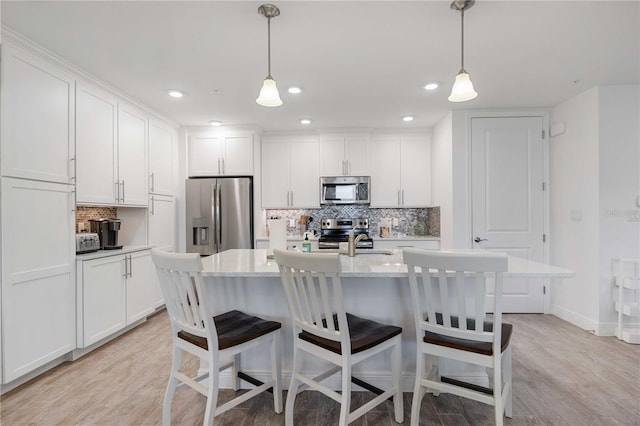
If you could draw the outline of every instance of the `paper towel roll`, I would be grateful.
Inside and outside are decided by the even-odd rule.
[[[286,225],[287,221],[283,219],[268,219],[269,231],[269,248],[272,252],[273,249],[279,249],[286,250],[287,245],[286,236]]]

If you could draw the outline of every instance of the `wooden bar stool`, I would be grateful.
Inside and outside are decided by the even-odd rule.
[[[316,254],[292,252],[275,249],[274,254],[279,268],[293,323],[294,365],[285,408],[285,424],[293,426],[293,411],[297,392],[308,387],[319,391],[341,404],[339,425],[347,425],[389,398],[393,397],[395,421],[401,423],[404,417],[402,395],[400,387],[401,363],[401,328],[370,321],[345,312],[340,277],[341,266],[338,254]],[[357,379],[353,382],[380,394],[351,413],[350,409],[352,366],[386,350],[390,351],[392,378],[392,387],[384,392]],[[302,372],[302,357],[309,354],[331,362],[335,366],[314,378],[305,376]],[[342,373],[341,395],[319,382],[338,372]]]
[[[199,254],[184,254],[170,253],[154,249],[150,251],[157,270],[171,323],[173,342],[173,363],[163,405],[163,425],[171,424],[171,403],[176,390],[186,385],[203,394],[207,399],[204,424],[212,425],[214,421],[214,417],[263,392],[273,389],[275,413],[281,413],[283,408],[281,380],[281,323],[273,321],[269,321],[234,310],[214,316],[208,305],[211,289],[204,285],[201,273],[202,265]],[[239,371],[240,353],[268,342],[271,348],[272,379],[263,384]],[[232,367],[235,391],[239,389],[239,379],[244,378],[257,387],[217,407],[219,380],[219,372]],[[208,362],[209,372],[195,377],[190,377],[182,372],[182,351],[189,352]],[[209,382],[207,386],[200,382],[208,378]]]
[[[404,248],[403,255],[404,261],[408,266],[409,278],[417,337],[416,377],[411,414],[411,426],[418,426],[421,401],[427,389],[431,389],[436,396],[439,392],[453,394],[494,406],[496,425],[503,425],[503,415],[512,416],[511,336],[512,325],[502,323],[502,292],[503,272],[507,271],[508,259],[505,253],[452,253]],[[441,357],[485,367],[488,371],[491,389],[440,376],[436,362]],[[492,321],[487,321],[485,272],[495,276],[495,294]],[[425,355],[427,359],[427,377],[425,378]]]

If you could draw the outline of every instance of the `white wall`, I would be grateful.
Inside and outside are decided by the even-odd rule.
[[[552,127],[564,123],[565,132],[550,138],[550,212],[552,241],[551,252],[551,263],[564,266],[576,271],[576,278],[569,280],[557,280],[552,287],[551,309],[552,313],[585,329],[595,330],[597,326],[598,304],[597,278],[599,273],[598,269],[598,228],[599,222],[598,207],[599,203],[598,182],[599,156],[598,139],[598,89],[594,88],[557,106],[551,111],[550,122]]]
[[[453,211],[452,169],[453,165],[452,114],[450,111],[444,118],[437,123],[433,130],[432,152],[433,194],[433,204],[440,207],[440,238],[441,248],[447,249],[453,247],[453,223],[452,219]]]
[[[591,89],[555,107],[551,114],[551,126],[563,124],[566,131],[551,138],[550,151],[551,231],[553,237],[551,263],[565,266],[576,271],[576,279],[559,281],[552,288],[552,313],[585,329],[593,330],[600,335],[613,335],[614,317],[611,278],[611,258],[616,257],[639,257],[640,211],[635,204],[640,191],[640,174],[639,87],[635,86],[605,86]]]
[[[614,335],[617,316],[613,308],[613,287],[611,283],[611,258],[640,258],[640,206],[636,206],[636,199],[640,194],[640,86],[635,85],[599,87],[599,193],[600,203],[599,216],[600,268],[598,281],[599,291],[599,312],[600,334]]]

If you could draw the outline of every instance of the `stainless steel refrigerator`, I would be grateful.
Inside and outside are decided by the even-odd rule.
[[[191,178],[186,180],[186,251],[190,253],[198,253],[202,255],[210,255],[230,249],[253,249],[253,192],[252,177],[239,177],[237,178]]]

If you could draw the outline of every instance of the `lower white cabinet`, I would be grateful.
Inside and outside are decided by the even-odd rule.
[[[175,199],[171,196],[166,196],[150,195],[150,204],[148,212],[148,244],[159,249],[171,252],[175,251]],[[161,307],[164,303],[164,299],[154,264],[152,270],[151,274],[153,283],[151,291],[154,308]]]
[[[75,310],[76,306],[74,264],[75,244],[73,187],[68,185],[2,177],[1,191],[2,251],[1,264],[2,360],[2,383],[8,383],[74,350],[75,346]]]
[[[77,294],[77,346],[81,348],[87,347],[145,317],[154,311],[152,292],[152,261],[149,249],[129,253],[77,261],[78,296]]]

